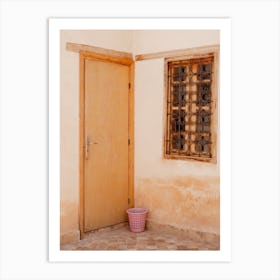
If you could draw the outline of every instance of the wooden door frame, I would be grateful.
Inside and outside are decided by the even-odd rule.
[[[134,61],[131,54],[117,51],[94,47],[89,48],[91,49],[84,49],[80,48],[79,55],[80,62],[79,63],[79,221],[80,239],[82,239],[84,235],[85,216],[84,211],[85,207],[84,196],[85,194],[84,175],[85,135],[85,59],[89,59],[120,64],[125,65],[129,67],[129,76],[128,109],[128,132],[129,136],[128,155],[128,197],[129,201],[128,208],[134,207]],[[77,46],[75,43],[66,47],[73,46]]]

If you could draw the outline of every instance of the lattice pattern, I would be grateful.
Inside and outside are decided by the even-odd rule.
[[[212,111],[211,104],[213,103],[211,90],[212,86],[213,56],[208,57],[191,59],[180,61],[173,61],[168,63],[168,89],[167,112],[167,124],[166,147],[166,154],[173,155],[185,156],[193,158],[212,158],[211,152],[212,148],[211,135],[211,119]]]

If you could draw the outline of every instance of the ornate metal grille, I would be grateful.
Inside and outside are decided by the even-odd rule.
[[[170,155],[181,156],[198,159],[212,159],[211,117],[212,113],[211,107],[212,101],[212,92],[213,64],[214,56],[209,57],[197,58],[192,59],[168,62],[168,83],[167,106],[167,123],[166,148],[166,154]]]

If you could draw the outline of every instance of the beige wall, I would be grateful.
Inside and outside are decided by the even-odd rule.
[[[78,182],[79,178],[78,165],[78,105],[79,83],[79,54],[65,50],[66,42],[70,42],[90,45],[122,51],[131,52],[132,42],[132,38],[131,31],[76,31],[66,30],[61,32],[61,145],[61,209],[61,218],[60,222],[61,232],[61,242],[66,243],[79,238],[78,210],[79,192],[79,187]]]
[[[172,225],[179,228],[196,230],[214,233],[219,233],[219,164],[206,163],[188,160],[177,160],[163,159],[163,144],[164,126],[163,122],[164,94],[164,59],[154,59],[136,62],[135,73],[135,190],[135,203],[137,207],[147,207],[150,211],[149,218],[150,222]],[[133,44],[136,54],[156,52],[177,49],[189,48],[208,45],[219,44],[219,31],[137,31],[135,35]]]
[[[181,228],[202,230],[217,233],[219,229],[219,166],[214,164],[185,161],[164,160],[162,156],[163,126],[163,96],[164,92],[163,59],[154,59],[136,63],[135,76],[135,200],[136,206],[148,207],[150,211],[149,220],[164,224],[170,224]],[[79,82],[79,54],[66,51],[65,46],[66,42],[90,45],[138,54],[215,44],[219,43],[219,33],[215,31],[106,31],[68,31],[61,31],[61,169],[61,242],[66,243],[79,238],[78,213],[79,188],[78,181],[78,104]]]
[[[138,30],[133,33],[133,50],[135,54],[139,54],[146,53],[164,51],[178,49],[182,49],[210,45],[219,44],[219,31],[199,30]]]

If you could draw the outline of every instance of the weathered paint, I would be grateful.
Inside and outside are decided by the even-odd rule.
[[[78,228],[78,206],[76,202],[74,201],[61,201],[60,208],[60,233],[61,231],[60,239],[61,245],[70,243],[79,240],[79,233],[80,235]]]
[[[156,223],[166,225],[171,225],[177,228],[219,234],[220,224],[220,206],[219,183],[219,177],[207,177],[201,178],[178,176],[180,177],[160,178],[136,178],[135,195],[135,203],[136,207],[144,207],[149,209],[148,221],[151,223],[155,222]]]
[[[135,182],[135,207],[145,207],[149,209],[148,224],[155,224],[170,225],[187,231],[208,233],[220,235],[220,185],[219,181],[220,175],[219,146],[219,120],[217,124],[217,162],[210,163],[192,160],[177,160],[164,158],[165,112],[166,100],[165,91],[164,58],[138,61],[135,66]],[[148,42],[146,52],[150,53],[160,51],[165,44],[158,36],[153,36],[148,32],[140,32],[136,40]],[[180,42],[176,32],[172,36],[177,39],[172,42],[174,50],[184,47],[189,48],[195,39],[203,45],[207,45],[200,36],[200,33],[193,32],[196,39],[192,36],[187,40],[188,35],[184,36],[185,43]],[[208,33],[209,37],[213,39],[211,43],[219,44],[219,34]],[[163,34],[168,35],[168,32]]]

